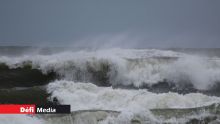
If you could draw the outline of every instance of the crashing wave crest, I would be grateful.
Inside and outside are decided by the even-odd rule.
[[[145,85],[150,86],[159,82],[164,82],[164,81],[175,84],[175,85],[180,87],[186,85],[192,85],[194,88],[202,90],[208,89],[214,86],[220,81],[220,60],[204,57],[193,56],[175,52],[162,50],[134,50],[114,49],[109,50],[88,51],[70,52],[66,52],[49,55],[35,55],[29,56],[29,55],[17,57],[0,57],[0,62],[5,64],[11,68],[23,67],[28,65],[35,69],[41,70],[44,74],[54,72],[58,74],[60,79],[63,79],[73,81],[92,82],[99,85],[103,86],[118,85],[141,87]]]

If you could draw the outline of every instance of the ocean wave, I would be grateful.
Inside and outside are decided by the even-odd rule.
[[[184,95],[179,94],[175,93],[168,93],[158,94],[150,92],[146,90],[135,90],[117,89],[113,89],[110,87],[98,87],[91,83],[84,83],[68,81],[60,80],[62,81],[58,81],[52,82],[48,85],[47,91],[52,94],[51,98],[55,97],[59,100],[61,104],[70,104],[72,113],[69,115],[64,115],[54,117],[49,115],[42,118],[51,123],[55,123],[63,121],[68,124],[71,123],[82,124],[80,123],[87,124],[96,123],[104,124],[113,123],[120,124],[124,123],[129,124],[139,124],[144,123],[148,124],[153,123],[162,123],[160,124],[167,123],[206,123],[214,121],[218,118],[218,104],[220,101],[220,97],[208,96],[198,93],[192,93]]]
[[[177,118],[175,117],[167,119],[157,116],[157,117],[153,115],[150,111],[142,111],[138,113],[137,112],[137,111],[133,113],[128,111],[126,112],[119,112],[108,110],[87,110],[83,111],[77,111],[70,113],[72,114],[64,115],[53,115],[55,114],[49,115],[30,116],[24,115],[0,115],[1,122],[0,123],[5,124],[23,124],[30,123],[35,124],[39,123],[44,124],[61,124],[59,123],[68,124],[113,124],[111,123],[118,124],[165,124],[169,123],[170,124],[174,124],[178,123],[181,124],[202,123],[219,123],[219,116],[212,115],[203,111],[200,112],[202,113],[191,114],[187,116],[184,116],[184,118]],[[185,111],[183,110],[178,110],[181,111]]]
[[[34,124],[45,124],[45,121],[44,120],[33,117],[32,117],[25,115],[23,115],[19,114],[21,115],[16,114],[18,115],[14,114],[15,115],[11,114],[7,115],[8,114],[1,114],[0,117],[0,124],[31,124],[29,123]]]
[[[158,94],[150,92],[145,89],[141,90],[114,89],[110,87],[98,87],[91,83],[80,83],[69,81],[60,80],[62,81],[56,81],[49,84],[47,90],[51,95],[52,98],[55,97],[59,100],[61,104],[70,104],[72,111],[79,110],[98,109],[123,111],[124,110],[135,110],[140,107],[142,110],[146,110],[154,108],[187,108],[198,107],[211,104],[220,102],[220,98],[218,97],[203,95],[199,93],[191,93],[184,95],[179,94],[170,92],[168,93],[164,93]]]
[[[183,89],[187,86],[191,86],[196,89],[201,90],[206,90],[210,89],[220,82],[220,61],[217,57],[216,59],[211,58],[195,56],[185,54],[171,51],[161,50],[134,50],[114,49],[109,50],[87,51],[70,52],[66,52],[49,55],[29,55],[17,57],[5,57],[7,56],[0,57],[0,62],[5,64],[12,69],[15,68],[29,66],[34,69],[41,70],[43,74],[47,74],[53,72],[59,76],[56,78],[72,81],[91,82],[100,86],[131,86],[139,88],[146,86],[148,87],[161,82],[167,82],[173,84],[178,87]]]

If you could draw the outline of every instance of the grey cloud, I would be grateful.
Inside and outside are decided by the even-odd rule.
[[[46,45],[74,45],[89,46],[122,47],[139,47],[143,48],[150,47],[220,47],[220,15],[219,0],[108,0],[58,0],[0,0],[0,45],[37,45],[41,44]]]

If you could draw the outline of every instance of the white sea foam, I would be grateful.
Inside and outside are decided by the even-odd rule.
[[[86,82],[91,82],[94,77],[93,72],[97,72],[106,73],[106,75],[109,79],[109,82],[114,85],[120,84],[121,85],[133,85],[137,87],[140,87],[145,84],[151,85],[159,82],[165,79],[178,85],[181,85],[185,83],[189,83],[193,85],[196,89],[207,89],[214,85],[216,82],[220,82],[220,63],[219,59],[214,58],[216,59],[188,55],[171,51],[159,50],[145,50],[123,49],[112,49],[108,50],[88,51],[69,52],[65,52],[51,55],[41,55],[14,57],[0,57],[0,62],[5,63],[12,68],[20,67],[29,62],[31,63],[33,68],[41,69],[43,73],[47,73],[53,71],[57,73],[66,80],[75,81],[79,80]],[[104,70],[103,65],[109,66],[109,70]]]
[[[214,59],[187,55],[170,51],[158,50],[132,50],[112,49],[110,50],[68,52],[59,53],[51,55],[29,55],[17,57],[0,57],[0,62],[6,63],[9,67],[14,68],[24,66],[24,63],[31,62],[33,68],[39,69],[46,73],[53,71],[59,74],[63,80],[51,82],[47,88],[48,92],[52,93],[52,97],[57,97],[62,104],[71,104],[72,111],[79,110],[101,109],[108,110],[115,110],[123,112],[117,117],[110,117],[100,122],[104,124],[115,123],[129,123],[131,118],[135,115],[139,116],[144,120],[157,123],[163,122],[165,120],[159,120],[154,118],[149,111],[149,109],[160,108],[189,108],[202,106],[220,102],[220,97],[209,96],[198,93],[191,93],[184,95],[170,92],[158,94],[150,92],[145,89],[139,90],[113,89],[112,87],[99,87],[91,83],[81,82],[74,82],[74,81],[80,69],[80,76],[89,82],[92,75],[90,73],[88,67],[96,71],[102,70],[102,65],[105,64],[110,65],[110,71],[107,73],[110,79],[110,83],[114,84],[133,85],[138,87],[144,84],[154,84],[165,79],[179,85],[182,83],[191,83],[196,89],[206,89],[220,81],[220,62],[218,58]],[[23,124],[30,123],[35,124],[39,123],[46,124],[47,122],[37,118],[24,115],[0,115],[0,124]],[[177,123],[185,122],[185,119],[180,120],[174,118],[166,121],[168,122]]]
[[[113,110],[122,112],[117,116],[109,116],[105,119],[99,122],[101,124],[112,124],[110,123],[119,124],[133,124],[131,119],[139,118],[136,120],[140,120],[140,122],[145,124],[156,123],[162,123],[166,122],[171,123],[184,123],[191,118],[196,118],[200,119],[206,116],[210,113],[203,113],[195,115],[189,115],[184,118],[171,118],[167,119],[163,118],[159,118],[154,115],[149,111],[150,109],[165,108],[178,108],[176,109],[185,108],[191,108],[209,105],[213,103],[220,103],[220,97],[208,96],[198,93],[192,93],[184,95],[179,94],[175,93],[166,93],[158,94],[149,92],[146,90],[133,90],[117,89],[113,89],[110,87],[97,87],[96,85],[89,83],[84,83],[68,81],[60,80],[62,81],[56,81],[49,84],[47,88],[48,92],[52,93],[52,97],[56,97],[63,104],[71,104],[71,111],[84,110]],[[84,119],[84,121],[82,122],[89,122],[85,120],[86,119],[92,119],[89,117],[85,118],[84,116],[77,116],[77,119]]]
[[[96,85],[89,83],[77,83],[70,81],[66,81],[62,80],[53,82],[48,85],[48,93],[52,93],[52,97],[57,97],[59,101],[63,104],[71,104],[72,111],[79,110],[98,109],[123,111],[124,110],[137,110],[137,108],[141,108],[143,110],[148,110],[154,108],[189,108],[202,106],[207,105],[214,103],[219,103],[220,99],[219,97],[209,96],[203,95],[199,93],[192,93],[184,95],[179,94],[170,92],[171,93],[166,93],[158,94],[150,92],[146,90],[135,90],[117,89],[113,89],[110,87],[97,87]]]
[[[46,122],[42,120],[34,117],[32,117],[25,115],[21,115],[5,114],[1,114],[0,117],[0,124],[43,124]]]
[[[186,57],[178,59],[177,61],[172,64],[165,67],[165,71],[163,71],[163,77],[164,77],[170,81],[178,83],[182,83],[186,82],[188,83],[192,83],[193,86],[198,89],[207,89],[215,85],[215,83],[220,81],[220,61],[218,60],[210,60],[199,57],[193,56],[189,56],[191,57]]]

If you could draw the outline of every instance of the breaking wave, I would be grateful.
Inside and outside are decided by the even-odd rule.
[[[159,50],[141,50],[112,49],[108,50],[86,51],[70,52],[66,52],[58,53],[50,55],[30,55],[15,57],[8,57],[4,56],[0,57],[0,62],[6,65],[12,69],[21,67],[20,68],[28,66],[34,69],[40,70],[43,74],[47,74],[53,72],[57,73],[57,79],[60,79],[72,81],[91,82],[96,84],[100,86],[131,86],[140,88],[146,86],[151,86],[156,84],[160,82],[167,82],[174,85],[178,87],[191,86],[197,89],[202,90],[206,90],[211,88],[215,86],[220,80],[220,59],[216,58],[201,57],[193,55],[194,56],[181,53],[171,51]]]
[[[109,50],[83,51],[69,51],[51,54],[23,54],[19,56],[0,56],[0,89],[1,103],[28,103],[39,104],[50,103],[55,96],[61,104],[71,104],[71,114],[67,115],[44,115],[40,116],[12,115],[0,115],[0,124],[24,124],[28,123],[39,124],[61,124],[59,123],[71,124],[138,124],[187,123],[208,123],[210,122],[219,123],[220,105],[220,99],[219,94],[214,96],[202,94],[211,91],[220,93],[220,58],[211,56],[201,56],[165,50],[147,49],[143,50],[127,49],[107,49]],[[158,89],[159,93],[151,92]],[[167,93],[160,92],[165,89]],[[172,91],[184,91],[176,93]]]
[[[220,97],[208,96],[198,93],[192,93],[184,95],[179,94],[175,93],[165,93],[159,94],[153,93],[143,89],[138,90],[124,89],[114,89],[110,87],[99,87],[91,83],[85,83],[69,81],[60,80],[60,81],[51,82],[47,87],[47,91],[52,94],[52,97],[56,97],[63,104],[71,104],[71,109],[72,113],[67,115],[37,115],[32,117],[23,115],[1,115],[0,120],[5,124],[17,124],[21,123],[25,124],[27,123],[58,124],[62,123],[69,124],[112,124],[110,123],[119,124],[163,124],[168,123],[172,124],[181,123],[183,124],[188,123],[205,123],[214,122],[219,123],[219,113],[220,105],[215,103],[220,103]]]
[[[159,94],[153,93],[143,89],[141,90],[113,89],[110,87],[98,87],[91,83],[80,83],[69,81],[56,81],[49,84],[47,90],[52,96],[58,98],[61,104],[71,104],[72,111],[81,110],[97,109],[106,110],[115,110],[119,111],[128,110],[136,110],[137,108],[141,108],[141,110],[148,110],[154,108],[189,108],[198,107],[211,104],[220,102],[220,98],[213,96],[209,96],[198,93],[191,93],[184,95],[179,94],[170,92],[171,93],[163,93]]]

